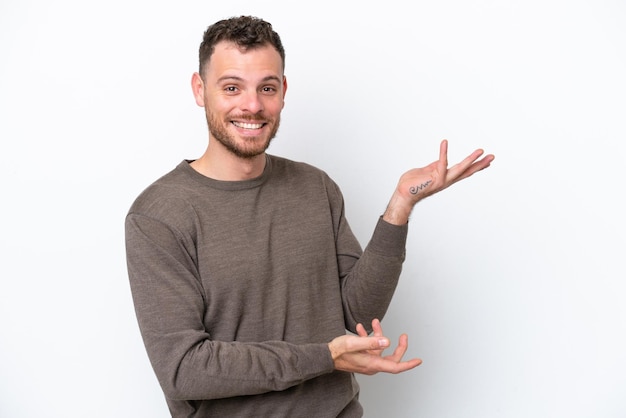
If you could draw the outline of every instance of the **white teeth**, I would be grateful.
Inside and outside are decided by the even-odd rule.
[[[233,121],[233,124],[238,127],[240,128],[249,129],[259,129],[264,125],[261,123],[255,124],[251,123],[247,123],[237,122]]]

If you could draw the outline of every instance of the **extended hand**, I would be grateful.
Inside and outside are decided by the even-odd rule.
[[[358,336],[348,335],[337,337],[328,344],[335,365],[335,369],[345,371],[371,375],[381,372],[397,374],[415,368],[423,362],[419,359],[413,359],[406,361],[401,361],[408,347],[408,336],[404,334],[400,336],[398,345],[391,356],[382,356],[383,351],[390,346],[389,339],[383,336],[382,328],[378,319],[372,320],[373,336],[368,336],[362,324],[357,325]]]
[[[412,169],[402,175],[383,217],[388,222],[399,225],[406,223],[413,207],[419,200],[445,189],[453,184],[474,174],[490,166],[495,157],[491,154],[479,159],[484,153],[483,149],[478,149],[457,164],[448,168],[447,154],[448,148],[448,140],[443,140],[440,145],[439,160],[433,162],[425,167]]]

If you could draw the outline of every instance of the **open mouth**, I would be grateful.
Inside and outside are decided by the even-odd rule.
[[[246,129],[254,130],[255,129],[259,129],[263,127],[265,123],[256,123],[244,122],[232,121],[231,123],[237,127],[239,128]]]

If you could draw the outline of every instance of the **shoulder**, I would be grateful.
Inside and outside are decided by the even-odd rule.
[[[189,163],[183,161],[172,170],[155,181],[140,193],[130,207],[128,214],[141,215],[157,219],[169,216],[172,214],[182,214],[192,209],[189,204],[190,196],[195,194],[193,180],[185,173]]]
[[[315,194],[316,192],[321,193],[325,193],[330,200],[342,199],[340,188],[327,172],[311,164],[270,155],[272,167],[272,175],[275,180],[287,184],[290,189],[297,188],[300,193]]]
[[[272,172],[280,176],[293,176],[308,177],[312,179],[316,178],[325,181],[334,182],[324,170],[305,162],[291,160],[286,158],[270,155],[269,156],[272,166]]]

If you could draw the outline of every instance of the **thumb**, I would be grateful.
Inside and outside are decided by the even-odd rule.
[[[370,337],[361,337],[354,341],[349,348],[351,352],[352,351],[377,350],[383,349],[389,346],[390,342],[388,338],[381,336],[372,336]]]
[[[385,337],[380,336],[362,337],[344,335],[339,337],[338,337],[328,343],[328,347],[334,360],[346,353],[350,353],[371,350],[380,350],[389,346],[390,344],[389,340]]]

